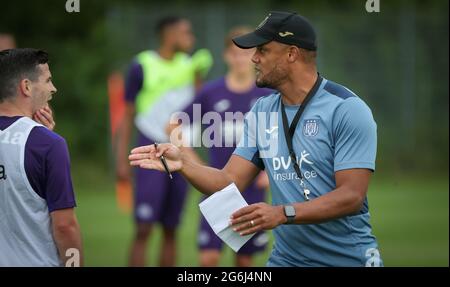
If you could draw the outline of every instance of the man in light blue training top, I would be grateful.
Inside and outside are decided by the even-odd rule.
[[[347,88],[324,78],[317,73],[316,60],[316,36],[313,28],[307,19],[294,13],[271,12],[254,32],[235,38],[233,43],[244,49],[257,47],[252,59],[257,72],[256,86],[273,88],[279,92],[258,100],[246,118],[243,137],[226,166],[220,170],[193,163],[174,146],[170,144],[160,145],[157,150],[151,146],[144,146],[133,150],[130,156],[131,164],[150,169],[164,170],[158,157],[164,153],[171,170],[178,171],[203,193],[212,194],[234,181],[241,192],[249,185],[260,170],[265,168],[269,177],[273,204],[259,203],[250,205],[235,212],[229,222],[243,235],[274,228],[274,247],[267,264],[269,266],[383,266],[376,240],[372,233],[366,195],[371,175],[375,168],[376,148],[376,125],[369,107],[357,96]]]

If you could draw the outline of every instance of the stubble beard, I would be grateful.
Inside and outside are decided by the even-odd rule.
[[[277,89],[281,84],[286,77],[287,76],[285,72],[276,65],[275,65],[273,69],[265,75],[261,75],[261,72],[258,73],[255,83],[257,87],[262,88],[266,88]]]

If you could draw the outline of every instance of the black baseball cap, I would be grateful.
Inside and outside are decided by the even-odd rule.
[[[274,41],[290,45],[294,45],[304,49],[313,51],[317,50],[316,35],[313,27],[309,21],[304,17],[296,13],[271,11],[268,15],[258,26],[253,32],[234,38],[233,41],[237,46],[243,49],[247,49],[262,45],[272,41]]]

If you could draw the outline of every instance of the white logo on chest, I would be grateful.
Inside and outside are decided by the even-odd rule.
[[[292,164],[291,159],[290,157],[285,157],[281,156],[283,157],[274,157],[272,160],[273,165],[273,169],[276,171],[282,168],[286,170],[289,169],[290,165]],[[300,168],[301,170],[304,162],[310,165],[315,164],[307,158],[310,154],[305,151],[305,150],[301,152],[300,157],[300,159],[297,155],[297,161]]]
[[[222,99],[224,100],[221,100],[215,104],[214,105],[214,109],[215,111],[221,113],[219,112],[223,112],[227,110],[228,110],[231,105],[230,101],[226,99]]]

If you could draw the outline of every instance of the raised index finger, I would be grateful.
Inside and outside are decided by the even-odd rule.
[[[143,146],[135,148],[131,150],[131,154],[145,153],[149,153],[154,151],[155,149],[153,145],[146,145],[148,146]]]
[[[51,115],[53,115],[53,110],[48,106],[50,105],[46,105],[43,109]]]
[[[42,108],[44,109],[39,110],[39,112],[49,123],[52,118],[52,114],[48,111],[50,110],[46,108]]]

